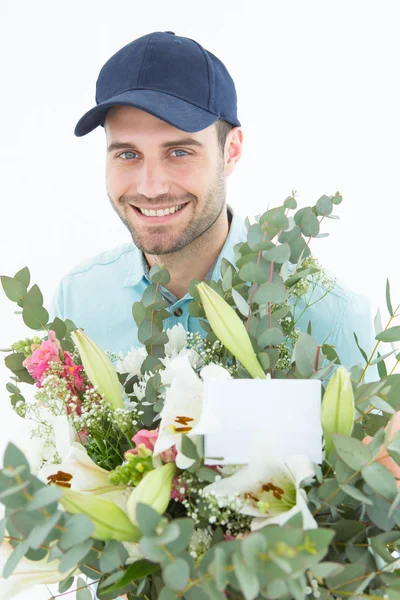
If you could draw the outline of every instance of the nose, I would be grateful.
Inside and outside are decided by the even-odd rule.
[[[157,161],[143,161],[137,174],[137,193],[149,198],[156,197],[168,193],[170,185],[162,167]]]

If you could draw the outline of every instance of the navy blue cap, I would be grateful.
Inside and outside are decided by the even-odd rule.
[[[147,34],[129,43],[112,56],[104,65],[99,74],[96,85],[96,106],[84,114],[75,127],[75,136],[85,135],[104,123],[106,113],[112,106],[121,105],[130,106],[143,110],[181,130],[189,132],[199,131],[209,126],[218,119],[226,120],[235,126],[240,126],[237,116],[237,100],[234,82],[223,63],[214,55],[205,49],[197,42],[186,37],[176,36],[174,32],[167,31]]]

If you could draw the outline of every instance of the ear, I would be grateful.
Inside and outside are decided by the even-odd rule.
[[[243,132],[241,127],[233,127],[229,132],[226,140],[224,153],[225,173],[226,176],[229,176],[233,171],[242,154],[243,138]]]

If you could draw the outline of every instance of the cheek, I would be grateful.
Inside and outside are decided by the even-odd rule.
[[[129,188],[129,186],[132,182],[132,175],[127,170],[117,169],[107,165],[106,172],[106,183],[107,189],[113,196],[115,193],[119,193],[119,195],[124,192],[125,189]]]

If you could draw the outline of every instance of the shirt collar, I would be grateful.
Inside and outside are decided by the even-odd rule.
[[[224,245],[216,262],[212,270],[211,279],[220,278],[220,270],[222,259],[225,258],[234,265],[234,245],[246,239],[246,229],[244,220],[228,203],[227,208],[231,212],[232,216],[229,232]],[[133,269],[124,280],[123,287],[136,286],[144,279],[147,280],[146,273],[146,268],[147,264],[144,257],[143,252],[132,243],[132,259]]]

